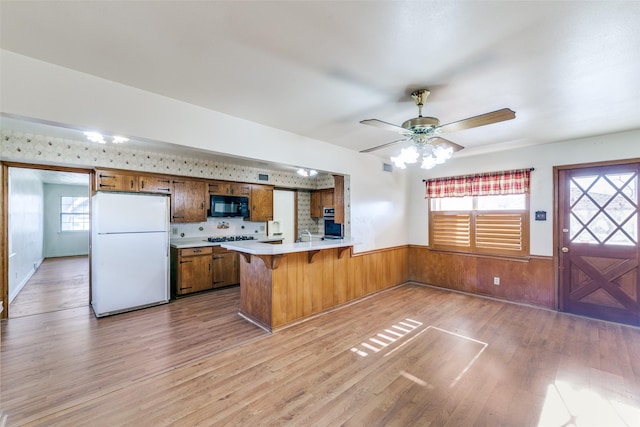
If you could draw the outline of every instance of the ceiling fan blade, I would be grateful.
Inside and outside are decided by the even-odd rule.
[[[439,137],[436,137],[429,139],[429,143],[435,146],[441,146],[445,148],[451,147],[455,153],[456,152],[461,150],[465,148],[464,147],[460,145],[446,139]]]
[[[411,134],[412,132],[402,127],[376,119],[368,119],[360,121],[361,124],[369,125],[387,130],[404,134]]]
[[[361,152],[359,153],[365,153],[373,151],[387,147],[398,143],[408,141],[408,139],[402,139],[390,142],[374,147],[359,151]]]
[[[472,117],[440,126],[437,129],[442,132],[453,132],[491,124],[516,118],[515,117],[515,112],[508,108],[505,108],[500,110]]]

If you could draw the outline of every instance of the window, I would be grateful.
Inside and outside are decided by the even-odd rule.
[[[529,229],[529,201],[528,194],[530,169],[518,171],[513,171],[431,180],[427,181],[427,197],[430,195],[429,226],[430,246],[435,249],[474,253],[520,256],[528,255]]]
[[[84,231],[89,230],[89,197],[78,197],[60,196],[60,231]]]

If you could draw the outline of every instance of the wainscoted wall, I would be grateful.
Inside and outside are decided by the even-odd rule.
[[[240,257],[245,271],[249,277],[242,276],[241,281],[255,281],[255,287],[246,287],[254,289],[270,278],[275,285],[272,293],[273,311],[263,313],[264,323],[272,323],[275,328],[281,327],[295,320],[313,315],[359,298],[406,282],[407,274],[408,246],[402,246],[352,255],[348,252],[339,257],[338,249],[323,250],[314,256],[312,264],[308,262],[308,252],[291,253],[282,258],[276,270],[265,269],[260,259],[254,259],[247,265],[244,257]],[[265,295],[252,297],[260,300]],[[271,277],[264,277],[265,273]]]
[[[534,256],[527,260],[515,260],[503,258],[489,257],[434,251],[422,246],[409,245],[408,280],[471,293],[490,296],[516,302],[526,303],[556,310],[557,302],[553,273],[553,257],[546,257]],[[500,285],[494,285],[494,277],[500,277]]]

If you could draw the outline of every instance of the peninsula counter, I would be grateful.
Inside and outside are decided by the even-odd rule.
[[[351,249],[355,243],[353,239],[343,239],[293,243],[278,245],[247,241],[221,243],[221,247],[240,253],[240,314],[249,320],[270,331],[352,300],[356,297],[350,290],[350,267]]]

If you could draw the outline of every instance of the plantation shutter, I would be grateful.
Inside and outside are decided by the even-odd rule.
[[[429,231],[431,247],[435,249],[488,254],[523,256],[528,254],[529,226],[528,209],[513,211],[501,210],[439,211],[430,211]],[[522,194],[529,192],[530,176],[531,169],[514,170],[426,180],[426,195],[430,198]]]

